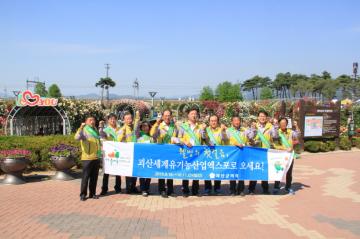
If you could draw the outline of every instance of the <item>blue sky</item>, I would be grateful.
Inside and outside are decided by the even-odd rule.
[[[0,0],[0,92],[22,89],[26,86],[25,81],[37,77],[48,84],[57,83],[65,95],[75,95],[100,92],[94,86],[95,82],[105,74],[104,63],[111,63],[110,75],[118,85],[111,92],[119,94],[133,94],[132,81],[137,77],[140,82],[140,95],[147,95],[148,91],[155,90],[165,97],[197,94],[204,85],[216,86],[220,82],[227,80],[232,82],[243,81],[257,74],[273,77],[280,72],[287,72],[308,74],[321,72],[327,69],[334,77],[344,73],[351,74],[352,62],[360,60],[360,1],[315,1],[311,0],[293,1],[270,0],[264,1],[97,1],[10,1]]]

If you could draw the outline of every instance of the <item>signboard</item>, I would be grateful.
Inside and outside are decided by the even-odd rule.
[[[321,137],[323,133],[323,117],[321,116],[305,116],[304,125],[304,137],[312,137],[319,136]]]
[[[311,102],[306,102],[303,100],[301,100],[300,111],[300,125],[302,129],[303,135],[305,137],[339,137],[340,125],[340,102],[334,103],[331,102],[318,105]]]
[[[57,106],[58,102],[58,99],[54,98],[50,98],[42,97],[38,94],[34,93],[29,90],[25,90],[27,91],[20,92],[18,96],[17,95],[16,105],[19,106],[32,106],[30,107],[37,106],[43,107],[48,106]]]

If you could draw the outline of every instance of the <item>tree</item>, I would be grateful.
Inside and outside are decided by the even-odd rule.
[[[216,97],[216,99],[222,102],[228,102],[232,101],[243,100],[243,97],[241,93],[241,89],[240,84],[232,84],[231,82],[225,81],[225,82],[218,84],[218,85],[215,91]]]
[[[292,78],[291,81],[292,83],[290,87],[290,90],[293,96],[293,97],[300,96],[301,98],[311,93],[313,89],[313,87],[309,79],[310,78],[305,75],[299,74],[294,74],[290,77]]]
[[[204,86],[200,94],[200,97],[199,97],[201,101],[210,100],[214,100],[214,94],[213,89],[209,86]]]
[[[258,89],[265,87],[267,87],[271,85],[271,79],[268,77],[262,77],[257,75],[243,82],[242,87],[243,90],[246,91],[251,91],[253,96],[253,98],[255,101],[258,97]]]
[[[272,86],[276,89],[277,93],[276,92],[277,97],[284,98],[290,98],[290,89],[292,81],[290,72],[286,72],[288,73],[281,73],[277,74],[273,82]]]
[[[353,85],[353,81],[350,76],[343,74],[336,78],[337,83],[338,81],[339,86],[341,89],[342,94],[342,98],[351,98],[352,94],[352,90],[354,86]]]
[[[115,87],[116,83],[109,77],[104,77],[106,78],[100,78],[100,79],[95,85],[96,87],[100,87],[102,89],[101,94],[101,103],[103,100],[104,90],[106,90],[107,96],[107,100],[109,100],[109,88],[111,87]]]
[[[272,99],[273,97],[273,93],[271,88],[266,86],[265,88],[264,86],[261,90],[260,95],[260,99],[263,100],[268,99]]]
[[[59,98],[62,96],[60,89],[56,84],[52,84],[48,89],[48,97]]]
[[[47,95],[47,91],[44,83],[42,83],[38,82],[38,84],[37,82],[34,89],[34,93],[38,94],[42,97],[46,97]]]
[[[333,99],[336,95],[336,92],[339,85],[337,81],[331,79],[327,79],[324,87],[322,91],[323,97],[324,98],[329,100]]]
[[[242,86],[241,84],[243,90],[246,91],[251,91],[253,96],[254,101],[256,98],[255,91],[256,87],[256,83],[253,79],[252,77],[251,79],[249,79],[243,82]]]

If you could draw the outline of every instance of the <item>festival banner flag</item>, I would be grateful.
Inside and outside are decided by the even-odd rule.
[[[262,148],[246,147],[241,148],[234,146],[194,146],[190,148],[186,146],[167,144],[155,144],[125,143],[109,141],[103,141],[103,166],[106,174],[150,178],[192,179],[201,180],[255,180],[278,181],[284,181],[286,173],[290,166],[293,159],[293,153],[282,151]]]

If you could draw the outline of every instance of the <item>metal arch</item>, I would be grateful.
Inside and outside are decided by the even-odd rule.
[[[70,134],[71,130],[71,127],[70,122],[66,113],[63,109],[61,109],[56,106],[57,107],[53,107],[58,113],[61,117],[63,121],[63,135]],[[67,130],[68,132],[65,131]]]
[[[5,127],[5,132],[7,136],[8,134],[8,124],[10,124],[10,134],[12,137],[13,133],[13,120],[15,116],[18,112],[19,110],[20,112],[21,107],[17,106],[14,106],[11,110],[8,116],[7,117]]]
[[[9,132],[12,137],[14,135],[13,130],[13,121],[15,117],[20,110],[24,108],[25,107],[15,106],[14,106],[7,117],[5,125],[5,131],[6,135],[9,135]],[[52,108],[59,114],[63,121],[63,135],[70,134],[71,130],[71,127],[69,119],[65,111],[61,109],[56,106],[56,107],[53,106]],[[9,128],[8,130],[8,125],[10,126]]]

